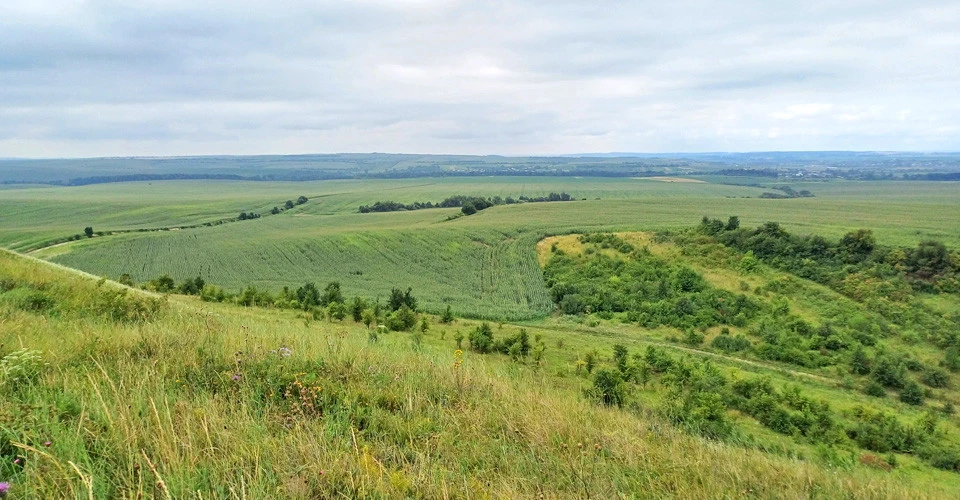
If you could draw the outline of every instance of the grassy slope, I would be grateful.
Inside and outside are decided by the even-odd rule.
[[[98,498],[132,496],[294,498],[346,496],[507,497],[641,496],[654,497],[782,497],[915,498],[956,496],[957,486],[939,476],[890,475],[860,467],[833,471],[808,463],[710,442],[678,433],[651,414],[635,414],[592,406],[565,380],[491,356],[464,355],[463,366],[455,369],[453,347],[432,330],[424,352],[412,352],[405,334],[391,334],[370,345],[362,328],[306,322],[289,314],[205,304],[175,297],[158,318],[145,323],[118,323],[90,313],[85,304],[102,292],[91,280],[5,253],[0,253],[0,277],[36,287],[41,283],[57,305],[43,314],[24,311],[0,299],[0,356],[22,347],[41,350],[48,365],[37,380],[0,393],[0,417],[5,435],[14,442],[0,450],[0,480],[11,480],[15,497],[42,498],[91,495]],[[282,397],[283,392],[300,390],[295,381],[316,396]],[[269,353],[282,345],[293,349],[289,359]],[[20,456],[22,469],[12,463]]]

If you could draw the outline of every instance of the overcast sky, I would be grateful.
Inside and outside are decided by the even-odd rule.
[[[960,2],[915,0],[745,1],[508,1],[470,2],[450,0],[347,1],[145,0],[3,0],[0,4],[0,157],[32,157],[342,152],[397,152],[487,154],[550,154],[621,151],[650,152],[792,150],[960,150]]]

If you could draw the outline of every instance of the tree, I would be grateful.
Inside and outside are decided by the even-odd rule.
[[[454,317],[452,311],[451,306],[448,304],[441,318],[441,323],[445,324],[449,324],[454,321]]]
[[[284,205],[286,209],[291,209],[295,206],[293,201],[291,200],[287,200]]]
[[[563,297],[559,304],[561,311],[565,314],[570,314],[572,315],[584,313],[586,306],[581,298],[579,294],[574,293],[572,294],[568,294]]]
[[[461,211],[463,214],[467,216],[475,214],[477,212],[477,208],[471,203],[467,203],[462,206]]]
[[[298,197],[296,201],[296,204],[299,205],[305,204],[308,200],[309,199],[305,196],[302,196],[302,195]]]
[[[169,292],[175,289],[176,285],[172,277],[167,274],[165,274],[150,282],[150,284],[153,289],[158,292],[163,293]]]
[[[303,286],[298,288],[296,292],[297,299],[300,305],[303,310],[308,310],[312,307],[320,303],[320,293],[314,282],[308,282]]]
[[[876,242],[871,230],[863,229],[856,230],[858,231],[848,233],[842,238],[839,245],[842,251],[847,255],[849,260],[856,261],[862,261],[875,249]]]
[[[487,322],[484,322],[469,334],[469,342],[472,349],[481,353],[487,353],[491,351],[494,345],[493,334],[491,327]]]
[[[279,209],[280,208],[276,206],[271,209],[271,214],[276,215],[280,213],[282,211]]]
[[[622,376],[626,377],[629,371],[628,362],[628,351],[626,347],[621,344],[615,344],[613,347],[613,355],[616,366]]]
[[[905,262],[908,272],[920,278],[924,279],[928,279],[945,271],[950,268],[950,260],[946,248],[943,243],[928,240],[921,242],[916,250],[911,250]]]
[[[369,328],[376,322],[376,318],[374,312],[370,309],[365,309],[362,314],[362,321],[365,326]]]
[[[367,308],[367,304],[365,300],[358,296],[353,299],[350,309],[351,315],[354,321],[358,323],[363,322],[363,316],[364,312]]]
[[[341,321],[346,317],[347,312],[347,308],[343,302],[330,302],[327,307],[327,314],[328,318],[332,321],[334,320]]]
[[[733,231],[738,229],[740,224],[739,217],[737,216],[730,216],[726,225],[724,229],[727,231]]]
[[[388,304],[391,311],[396,311],[405,305],[416,312],[417,306],[417,300],[412,294],[412,289],[409,288],[404,292],[398,288],[392,288]]]
[[[94,230],[92,227],[88,226],[84,228],[84,232],[85,234],[88,238],[92,238],[94,234]]]
[[[341,291],[341,285],[337,280],[332,282],[328,283],[320,300],[320,305],[326,306],[332,303],[344,304],[345,300]]]
[[[850,364],[852,372],[859,375],[865,375],[871,372],[871,364],[869,358],[862,347],[858,347],[852,352]]]
[[[585,368],[588,373],[592,373],[596,366],[597,360],[598,355],[595,350],[587,352],[584,358]]]

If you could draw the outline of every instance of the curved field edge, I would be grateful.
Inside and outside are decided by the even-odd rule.
[[[546,292],[533,248],[539,235],[492,228],[474,228],[439,223],[443,215],[423,214],[390,230],[378,213],[367,218],[377,220],[370,227],[339,226],[339,217],[288,217],[282,225],[267,221],[249,221],[240,229],[235,225],[157,233],[130,234],[78,242],[66,250],[59,247],[50,256],[52,261],[115,279],[128,272],[137,283],[168,273],[178,281],[201,274],[208,283],[234,290],[252,286],[276,292],[286,285],[295,288],[308,281],[320,284],[339,280],[346,294],[385,300],[393,287],[412,287],[425,311],[440,312],[449,304],[458,316],[512,320],[542,317],[554,308]]]
[[[308,498],[344,496],[493,497],[497,498],[646,496],[663,498],[752,497],[938,498],[955,496],[949,485],[862,468],[838,470],[709,441],[677,432],[654,415],[634,414],[595,406],[543,373],[489,357],[464,354],[462,365],[450,347],[430,345],[422,352],[412,351],[404,335],[390,335],[371,345],[363,328],[313,323],[289,315],[174,298],[155,319],[144,322],[119,322],[87,315],[35,313],[0,305],[0,355],[19,347],[40,351],[45,366],[36,378],[0,395],[8,445],[3,447],[0,468],[14,495],[27,498],[167,496],[177,498],[207,498],[231,496]],[[57,305],[96,296],[102,290],[94,281],[5,252],[0,253],[0,277],[25,286],[44,286]],[[302,391],[295,398],[277,398],[270,390]]]

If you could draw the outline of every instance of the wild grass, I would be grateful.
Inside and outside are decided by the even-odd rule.
[[[305,321],[291,314],[176,299],[161,307],[155,318],[122,322],[83,305],[109,287],[6,253],[0,255],[0,277],[36,289],[43,282],[54,304],[46,311],[28,310],[0,301],[0,358],[22,348],[39,351],[45,364],[36,377],[18,380],[13,388],[0,392],[0,480],[10,481],[14,498],[166,498],[499,497],[807,498],[812,497],[881,498],[951,497],[952,487],[898,472],[887,473],[866,468],[836,469],[701,439],[677,431],[653,413],[600,408],[544,371],[512,364],[498,357],[464,353],[460,364],[449,339],[414,351],[404,334],[388,334],[372,345],[363,327]]]

